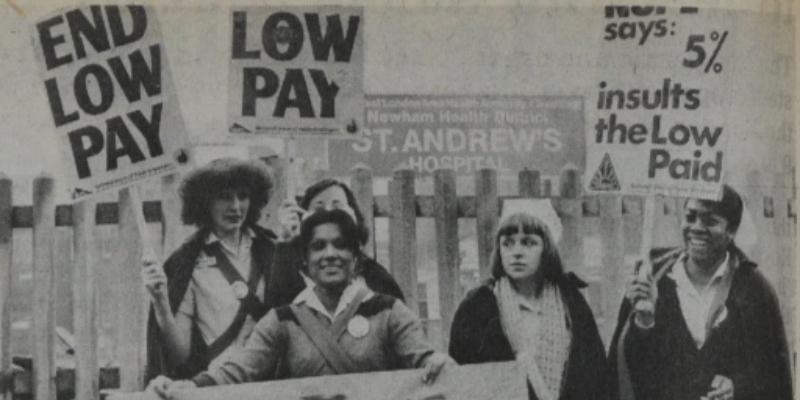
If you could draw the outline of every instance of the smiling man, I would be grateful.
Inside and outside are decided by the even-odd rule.
[[[720,201],[688,199],[685,203],[682,225],[684,248],[654,251],[651,255],[653,274],[646,280],[634,278],[628,286],[611,347],[610,358],[618,378],[616,394],[620,400],[751,400],[761,399],[788,400],[792,398],[790,360],[784,328],[775,292],[757,268],[733,242],[742,218],[743,204],[741,196],[732,188],[724,184]],[[646,299],[656,306],[651,314],[634,311],[634,304]]]

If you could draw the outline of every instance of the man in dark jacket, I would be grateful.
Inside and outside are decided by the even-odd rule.
[[[615,393],[620,400],[755,400],[759,399],[788,400],[792,399],[791,372],[784,328],[775,292],[756,267],[733,243],[741,220],[743,208],[741,197],[731,187],[724,185],[721,201],[690,199],[686,201],[682,229],[685,248],[652,251],[653,273],[646,279],[635,279],[629,286],[620,313],[610,352],[613,370],[617,375]],[[655,305],[653,312],[634,312],[636,303],[643,300]]]

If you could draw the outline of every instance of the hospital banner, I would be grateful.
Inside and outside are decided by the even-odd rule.
[[[71,199],[76,200],[98,193],[125,187],[146,179],[171,173],[189,162],[186,131],[171,74],[156,12],[151,7],[139,6],[96,5],[64,9],[39,19],[33,30],[34,49],[55,130],[56,138],[63,162],[63,171]]]
[[[470,175],[481,168],[494,168],[502,175],[515,175],[522,169],[538,169],[544,174],[557,175],[565,167],[569,165],[583,170],[585,155],[583,101],[581,97],[569,96],[539,96],[465,95],[461,96],[429,95],[370,95],[366,97],[365,126],[363,134],[351,140],[331,140],[328,145],[330,170],[336,175],[347,175],[352,167],[360,163],[368,165],[375,176],[390,176],[397,167],[408,167],[421,176],[430,176],[435,169],[452,167],[458,175]]]

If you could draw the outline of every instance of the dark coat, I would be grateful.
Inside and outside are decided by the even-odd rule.
[[[610,399],[609,385],[610,377],[604,348],[592,312],[580,291],[586,284],[578,279],[573,273],[567,273],[557,283],[571,322],[570,330],[572,337],[562,394],[559,400],[603,400]],[[492,288],[494,282],[489,282],[471,291],[460,305],[455,315],[451,330],[449,353],[458,364],[470,364],[492,362],[511,361],[516,358],[501,325],[499,307]],[[529,390],[532,400],[536,396]]]
[[[271,305],[276,306],[290,304],[294,299],[307,286],[300,273],[303,263],[302,250],[293,242],[283,242],[277,244],[273,273],[273,279],[270,283],[268,294]],[[375,292],[385,294],[405,301],[402,291],[392,275],[382,266],[371,258],[362,253],[358,255],[360,272],[369,288]]]
[[[151,306],[148,320],[147,339],[147,355],[146,382],[159,375],[165,375],[174,379],[187,379],[206,369],[210,361],[206,355],[207,345],[202,338],[195,323],[191,333],[191,347],[189,359],[181,365],[170,368],[166,361],[166,353],[160,330],[156,321],[153,307]],[[188,289],[197,259],[203,249],[208,232],[200,229],[175,251],[164,263],[164,268],[167,279],[169,302],[172,312],[176,313]],[[251,250],[254,263],[261,261],[266,264],[273,259],[275,251],[275,234],[269,230],[254,225],[249,227],[255,234]],[[267,310],[273,307],[266,292],[274,266],[273,261],[273,268],[264,269],[265,289],[264,297]]]
[[[728,313],[726,318],[710,332],[702,348],[697,350],[682,314],[674,280],[666,277],[659,280],[655,319],[657,324],[649,330],[642,330],[632,324],[624,344],[624,355],[630,371],[631,382],[637,400],[672,400],[697,399],[706,394],[715,375],[725,376],[733,381],[735,399],[740,400],[791,400],[792,396],[790,360],[784,328],[776,295],[770,285],[757,269],[757,265],[736,248],[732,246],[731,261],[735,271],[726,303]],[[622,327],[629,320],[632,307],[627,298],[622,305],[611,348],[612,370],[616,378],[618,371],[617,358]],[[654,271],[672,267],[682,252],[657,250],[652,255],[652,259],[663,258],[654,263]],[[614,394],[618,397],[618,380],[614,379]]]

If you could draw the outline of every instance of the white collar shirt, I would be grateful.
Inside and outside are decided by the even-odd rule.
[[[295,299],[293,303],[297,305],[305,304],[309,308],[326,317],[331,323],[352,303],[356,296],[362,288],[368,289],[362,280],[354,280],[343,292],[336,309],[332,315],[322,303],[314,289],[315,285],[307,286]],[[362,300],[362,302],[371,298],[374,294],[370,291]]]
[[[686,254],[682,255],[673,266],[668,276],[674,280],[682,314],[692,337],[698,349],[704,345],[707,336],[706,325],[713,301],[722,285],[723,278],[729,268],[729,252],[726,256],[706,286],[698,290],[689,277],[686,270]],[[716,320],[720,321],[726,317],[727,313],[725,310]]]
[[[244,279],[247,280],[249,276],[251,265],[251,251],[252,244],[255,234],[250,228],[245,228],[242,233],[238,248],[235,248],[229,245],[212,232],[209,233],[204,244],[208,245],[219,242],[221,249]]]

